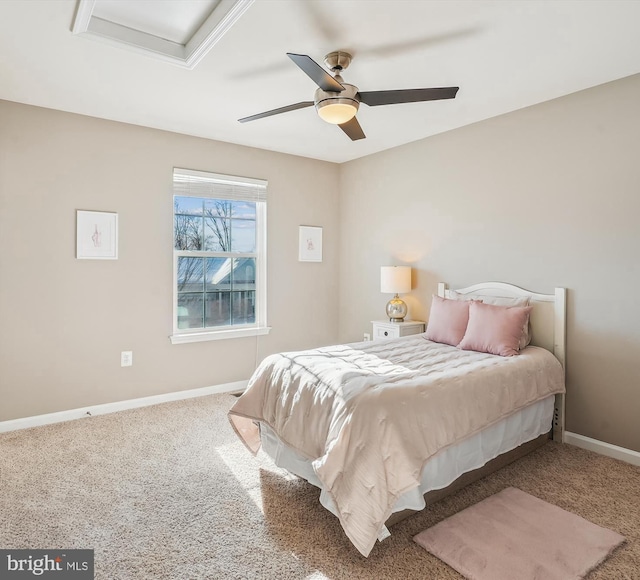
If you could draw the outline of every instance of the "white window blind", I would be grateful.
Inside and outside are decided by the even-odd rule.
[[[173,194],[179,196],[204,197],[256,202],[267,201],[267,181],[249,178],[230,176],[185,169],[175,168],[173,182]]]

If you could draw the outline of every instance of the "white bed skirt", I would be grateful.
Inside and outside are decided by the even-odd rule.
[[[461,475],[482,466],[499,455],[509,451],[549,431],[552,425],[555,397],[552,395],[515,413],[457,444],[444,449],[432,457],[424,466],[420,486],[402,495],[393,507],[392,514],[407,509],[419,511],[425,507],[424,494],[430,491],[445,488]],[[332,500],[324,490],[312,467],[311,462],[284,445],[273,431],[267,425],[261,424],[261,439],[263,450],[272,458],[276,465],[306,480],[321,489],[320,501],[323,506],[335,515],[336,513]]]

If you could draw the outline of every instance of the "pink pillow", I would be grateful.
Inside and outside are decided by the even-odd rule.
[[[533,307],[511,307],[472,302],[469,307],[469,319],[465,334],[458,347],[465,350],[472,350],[504,356],[510,356],[517,355],[519,351],[519,345],[523,327]]]
[[[463,301],[446,299],[433,295],[426,333],[426,338],[432,341],[457,346],[464,336],[469,318],[469,309],[470,301]]]
[[[477,299],[486,304],[505,306],[530,306],[530,297],[512,297],[482,296],[471,294],[461,294],[453,290],[445,290],[445,297],[450,299],[463,300]],[[521,350],[531,343],[531,331],[528,317],[523,327],[522,334],[520,339],[519,348]]]

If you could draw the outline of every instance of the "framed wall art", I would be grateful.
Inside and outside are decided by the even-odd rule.
[[[118,214],[113,212],[89,211],[77,210],[76,221],[76,259],[118,259]]]
[[[308,226],[300,226],[299,231],[299,261],[314,262],[322,262],[322,227]]]

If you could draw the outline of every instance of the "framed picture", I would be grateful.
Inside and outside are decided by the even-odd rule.
[[[300,226],[299,231],[299,261],[318,262],[322,262],[322,227],[304,226]]]
[[[89,211],[77,210],[76,223],[76,245],[76,259],[118,259],[118,214],[111,212]]]

